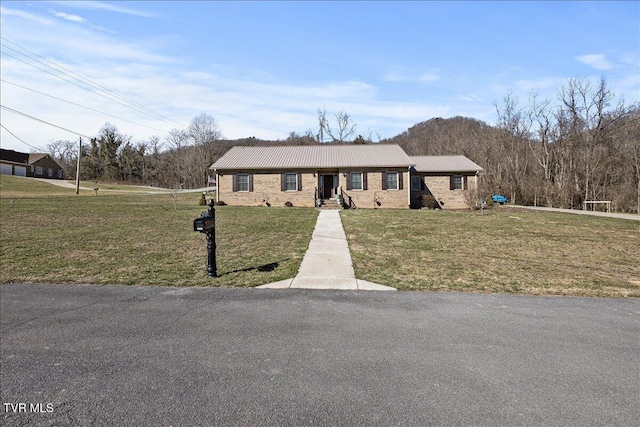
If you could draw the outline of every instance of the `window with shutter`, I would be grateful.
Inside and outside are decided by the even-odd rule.
[[[453,190],[462,190],[464,189],[464,185],[463,176],[459,175],[455,175],[451,177],[450,185],[450,189]]]
[[[250,190],[250,175],[248,174],[237,174],[237,190],[235,191],[244,192],[249,192]]]
[[[285,176],[285,191],[297,191],[298,189],[298,181],[297,183],[298,174],[294,173],[286,173]]]
[[[387,172],[387,173],[383,175],[386,175],[385,185],[383,189],[393,190],[397,190],[399,189],[398,182],[399,184],[398,176],[398,172]]]
[[[364,180],[363,175],[365,175],[361,172],[351,172],[350,175],[350,179],[349,183],[350,183],[348,190],[361,190],[365,189],[364,184]]]

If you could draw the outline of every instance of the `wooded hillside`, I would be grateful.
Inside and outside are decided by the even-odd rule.
[[[463,154],[484,168],[479,197],[501,192],[514,203],[580,209],[584,200],[610,200],[615,211],[640,213],[640,106],[614,102],[614,97],[603,78],[595,86],[588,79],[572,79],[558,91],[558,98],[555,102],[537,100],[534,95],[524,107],[510,93],[494,105],[498,120],[496,127],[468,117],[435,118],[419,123],[397,136],[376,142],[399,144],[410,155],[438,155]],[[356,135],[356,125],[348,114],[342,111],[336,114],[333,127],[324,110],[318,110],[318,131],[315,135],[310,129],[303,135],[291,132],[286,140],[271,141],[248,138],[233,140],[224,139],[213,117],[203,114],[196,116],[186,130],[173,129],[162,141],[158,136],[142,142],[133,143],[131,137],[120,134],[115,126],[107,123],[93,140],[84,142],[81,179],[118,181],[172,188],[197,188],[207,185],[208,167],[234,145],[292,145],[348,143],[371,144],[373,138]],[[70,175],[74,175],[77,156],[77,142],[57,141],[48,145],[49,152],[59,159]]]

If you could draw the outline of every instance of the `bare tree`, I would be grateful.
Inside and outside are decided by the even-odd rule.
[[[317,136],[318,143],[324,143],[327,136],[330,138],[330,143],[344,143],[356,133],[357,124],[353,122],[350,116],[345,111],[341,111],[335,114],[336,127],[332,129],[330,122],[326,116],[326,111],[318,109],[318,122],[319,130]]]
[[[502,131],[499,140],[501,155],[508,184],[511,195],[511,199],[515,204],[522,195],[521,179],[525,174],[527,166],[526,155],[527,157],[527,142],[530,137],[530,133],[531,123],[528,116],[520,106],[518,99],[510,93],[504,97],[501,106],[496,101],[494,104],[498,117],[498,128]]]
[[[605,197],[608,178],[603,172],[609,162],[605,160],[611,157],[613,145],[613,135],[616,128],[634,109],[625,107],[623,101],[619,102],[615,108],[610,108],[615,96],[609,89],[603,76],[594,87],[587,78],[569,80],[558,93],[561,104],[558,115],[563,126],[562,138],[567,142],[572,151],[570,157],[573,184],[575,188],[577,202]]]
[[[206,113],[201,113],[192,120],[186,132],[193,145],[199,146],[211,142],[218,140],[222,137],[222,135],[214,118],[210,115]]]
[[[546,206],[553,206],[552,185],[552,162],[554,135],[556,131],[549,100],[545,100],[539,104],[536,93],[531,95],[530,102],[529,119],[532,124],[533,129],[533,137],[529,139],[529,147],[532,154],[537,163],[542,168],[542,194],[545,200]],[[537,197],[535,197],[535,202],[537,205]]]
[[[62,140],[55,140],[48,143],[46,147],[47,152],[52,156],[57,159],[66,172],[68,173],[70,177],[75,178],[77,157],[78,153],[78,141]]]
[[[338,143],[343,143],[347,141],[347,139],[354,135],[356,132],[356,123],[353,122],[348,114],[344,111],[341,111],[335,114],[337,128],[337,132],[335,135],[331,132],[329,133],[333,140]]]

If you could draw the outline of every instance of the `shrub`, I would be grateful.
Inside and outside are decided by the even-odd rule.
[[[205,195],[207,194],[204,192],[202,192],[202,193],[199,200],[199,206],[206,206],[207,204]]]
[[[441,209],[441,207],[439,203],[433,195],[429,194],[430,195],[422,195],[422,207],[425,207],[431,209]]]
[[[290,201],[286,201],[288,202],[285,202],[285,206],[288,207],[293,207],[293,205]]]

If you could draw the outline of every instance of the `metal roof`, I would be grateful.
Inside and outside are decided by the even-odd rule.
[[[367,145],[323,145],[301,146],[234,146],[211,166],[210,169],[219,170],[257,170],[290,169],[350,168],[389,167],[398,168],[407,168],[414,164],[410,158],[400,146],[387,144],[369,144]]]
[[[445,172],[475,172],[482,171],[484,169],[463,155],[448,155],[446,156],[411,156],[410,158],[415,166],[415,170],[418,172],[432,173]]]

